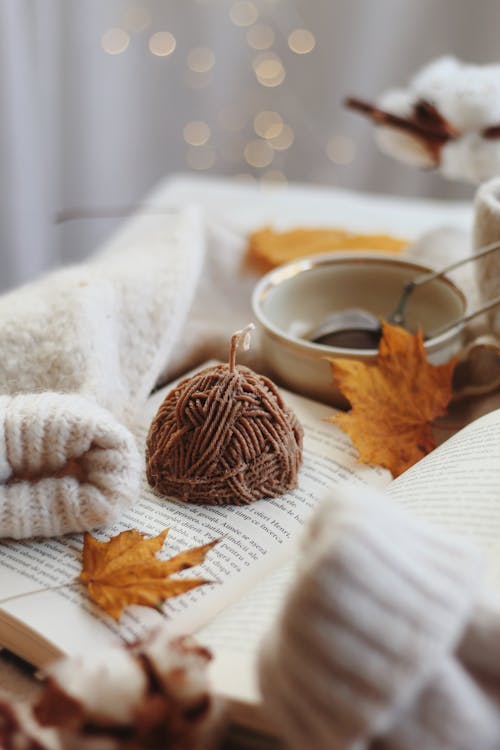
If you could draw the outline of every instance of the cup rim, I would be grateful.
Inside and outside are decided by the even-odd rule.
[[[421,263],[408,256],[397,256],[379,251],[352,251],[325,253],[297,258],[270,270],[258,281],[253,290],[251,300],[253,312],[260,324],[270,336],[288,347],[314,358],[334,356],[373,359],[376,355],[379,349],[365,349],[331,346],[316,343],[284,332],[264,315],[262,304],[267,295],[287,279],[318,267],[346,263],[358,264],[367,262],[382,265],[393,264],[397,266],[404,266],[415,271],[415,275],[429,273],[436,270],[432,267]],[[464,329],[464,324],[462,320],[449,330],[433,338],[424,340],[424,349],[431,354],[459,334]],[[465,314],[467,302],[464,292],[447,276],[442,276],[438,281],[447,285],[460,300]]]

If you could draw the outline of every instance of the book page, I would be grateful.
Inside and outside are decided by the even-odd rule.
[[[167,601],[163,609],[173,634],[193,632],[241,596],[291,556],[301,529],[331,483],[348,481],[383,486],[390,480],[387,470],[357,464],[356,453],[347,437],[339,429],[323,420],[334,413],[331,408],[289,393],[284,396],[295,411],[305,430],[303,465],[300,472],[298,488],[281,497],[257,501],[248,506],[224,506],[192,505],[161,498],[152,493],[145,481],[140,502],[113,526],[94,534],[102,540],[127,528],[135,528],[149,535],[156,535],[166,527],[170,528],[164,553],[167,558],[187,547],[200,545],[216,538],[222,540],[208,555],[202,566],[179,574],[191,577],[194,573],[214,582]],[[138,607],[129,607],[117,624],[89,601],[81,585],[70,585],[47,592],[14,599],[0,606],[0,642],[33,662],[27,650],[33,651],[33,638],[38,634],[42,640],[36,656],[38,664],[48,641],[57,652],[74,652],[118,638],[133,639],[162,617],[156,611]],[[31,591],[74,581],[80,572],[82,535],[70,535],[66,537],[42,540],[0,542],[0,588],[2,600]],[[2,621],[12,623],[12,617],[32,628],[25,645],[12,643],[13,627],[7,642]],[[145,416],[143,434],[137,437],[143,449],[146,432],[166,392],[161,391],[149,400]]]
[[[498,543],[500,536],[500,409],[482,417],[466,427],[391,483],[386,493],[401,505],[408,508],[418,516],[466,538],[483,549],[487,556],[490,573],[500,565],[500,550]]]
[[[263,637],[276,619],[281,608],[289,588],[293,582],[295,573],[295,560],[290,560],[272,573],[244,597],[225,610],[212,622],[200,630],[197,635],[201,642],[211,650],[215,657],[211,665],[211,679],[217,687],[217,692],[233,700],[257,704],[260,698],[260,693],[257,682],[256,656]]]

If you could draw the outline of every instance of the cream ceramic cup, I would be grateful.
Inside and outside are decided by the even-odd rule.
[[[347,357],[366,362],[375,361],[377,350],[342,348],[313,343],[303,338],[332,312],[353,308],[364,308],[382,319],[391,314],[400,298],[405,283],[433,269],[405,258],[358,251],[344,254],[334,253],[300,259],[278,267],[264,276],[255,287],[252,298],[253,309],[260,331],[262,353],[270,375],[280,384],[292,390],[336,406],[347,405],[333,382],[330,365],[324,358]],[[449,278],[442,277],[415,289],[408,302],[406,314],[407,327],[414,332],[420,325],[424,334],[463,317],[467,303],[463,293]],[[458,323],[448,331],[425,342],[428,359],[434,364],[444,364],[461,348],[463,325]]]

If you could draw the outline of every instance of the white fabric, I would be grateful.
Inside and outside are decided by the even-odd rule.
[[[488,677],[472,673],[457,654],[457,646],[465,640],[471,661],[484,643],[479,641],[473,611],[478,605],[480,562],[478,553],[461,540],[421,524],[370,488],[331,488],[328,499],[314,517],[304,541],[299,572],[280,617],[264,645],[261,656],[260,679],[264,709],[278,734],[286,739],[291,750],[362,750],[378,739],[377,747],[389,750],[471,750],[491,750],[500,747],[500,703],[492,701],[487,689],[489,679],[500,685],[500,664],[490,665]],[[495,625],[497,634],[500,623],[498,614]]]
[[[0,392],[4,394],[0,401],[0,536],[20,537],[58,534],[96,527],[113,521],[138,495],[142,463],[128,427],[132,429],[143,405],[169,359],[189,309],[200,274],[205,249],[200,217],[195,209],[187,209],[163,217],[134,219],[89,263],[64,269],[0,298]]]
[[[180,344],[172,354],[168,362],[168,370],[162,379],[171,378],[210,358],[228,361],[231,337],[234,331],[245,327],[253,318],[251,295],[258,276],[244,268],[243,260],[247,244],[246,235],[219,222],[207,221],[206,231],[207,250],[188,317],[183,327]],[[258,343],[254,337],[250,350],[246,353],[240,350],[237,361],[257,368],[261,367]]]

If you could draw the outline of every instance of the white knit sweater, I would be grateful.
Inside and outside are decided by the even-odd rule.
[[[418,522],[373,489],[358,487],[350,491],[345,486],[334,489],[309,528],[301,568],[280,617],[266,641],[261,655],[260,676],[264,707],[278,735],[284,737],[290,750],[361,750],[370,746],[382,750],[498,750],[500,744],[500,607],[496,592],[481,592],[479,553],[463,541]]]
[[[201,220],[196,210],[188,209],[167,216],[135,218],[90,262],[64,269],[0,297],[0,470],[0,536],[21,537],[58,534],[86,529],[112,522],[138,495],[142,460],[129,430],[170,356],[189,309],[202,267],[204,248]]]

